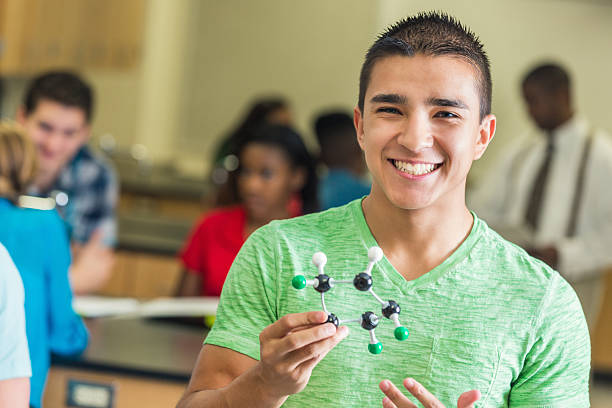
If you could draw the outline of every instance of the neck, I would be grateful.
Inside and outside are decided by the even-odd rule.
[[[40,192],[44,192],[48,190],[52,186],[56,179],[60,171],[53,172],[49,171],[39,171],[35,179],[33,184]]]
[[[363,208],[366,221],[372,233],[388,259],[401,274],[408,280],[412,280],[426,273],[441,263],[456,250],[469,234],[473,224],[473,217],[465,205],[465,194],[450,193],[447,197],[440,197],[436,202],[421,209],[407,210],[399,208],[391,203],[380,189],[373,187],[372,194],[363,201]]]
[[[547,131],[547,132],[551,134],[555,132],[561,127],[568,123],[569,121],[573,119],[574,115],[573,110],[569,110],[563,114],[560,118],[557,124],[554,128]]]

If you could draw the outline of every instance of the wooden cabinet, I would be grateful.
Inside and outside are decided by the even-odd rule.
[[[133,297],[141,299],[149,299],[174,295],[181,276],[181,268],[178,258],[174,256],[159,255],[128,251],[117,251],[112,274],[108,284],[98,293],[102,295],[121,297]]]
[[[145,17],[146,0],[0,0],[0,75],[16,75],[29,74],[52,68],[72,68],[76,69],[95,68],[125,69],[135,66],[140,60],[141,47]]]
[[[52,367],[48,376],[44,395],[43,406],[52,407],[64,407],[66,402],[67,384],[69,379],[77,379],[81,381],[90,381],[95,383],[112,384],[115,388],[115,408],[129,408],[136,407],[161,408],[174,407],[181,397],[186,387],[186,383],[173,382],[119,374],[98,373],[91,371],[58,367]]]
[[[612,374],[612,269],[607,272],[604,282],[605,286],[604,296],[597,324],[591,338],[592,346],[592,366],[594,370],[603,373]]]

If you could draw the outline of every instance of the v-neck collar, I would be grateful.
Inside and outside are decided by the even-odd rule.
[[[397,287],[405,294],[413,291],[421,287],[428,286],[432,284],[452,270],[467,257],[474,246],[482,235],[484,228],[483,222],[478,219],[476,215],[472,212],[474,220],[472,228],[466,238],[454,252],[440,264],[425,274],[413,280],[407,281],[388,260],[385,255],[378,265],[378,266]],[[354,219],[359,231],[362,240],[367,247],[378,246],[378,245],[366,221],[362,206],[363,198],[355,201],[351,204]]]

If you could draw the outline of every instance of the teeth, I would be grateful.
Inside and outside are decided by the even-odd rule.
[[[421,175],[426,174],[432,172],[435,168],[435,164],[429,164],[421,163],[413,164],[406,162],[394,160],[392,162],[398,170],[408,173],[412,175]]]

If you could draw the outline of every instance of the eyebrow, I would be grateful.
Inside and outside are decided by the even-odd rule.
[[[408,105],[407,99],[405,96],[397,94],[377,94],[370,99],[371,103],[388,103],[400,105]],[[433,97],[426,100],[427,105],[434,106],[453,107],[462,109],[469,110],[469,107],[462,101],[458,99],[435,98]]]
[[[407,101],[406,97],[398,94],[377,94],[371,98],[370,103],[388,103],[402,105],[406,105]]]
[[[431,106],[456,107],[454,108],[469,110],[469,106],[460,100],[456,99],[434,98],[429,98],[426,103]]]

